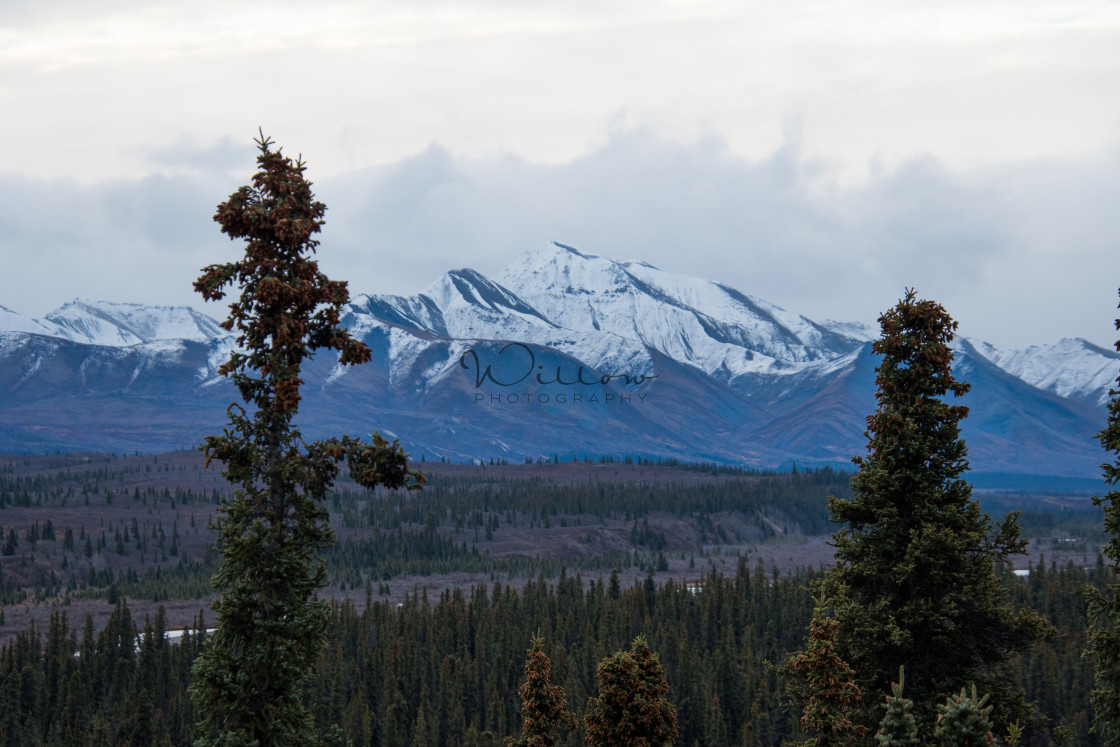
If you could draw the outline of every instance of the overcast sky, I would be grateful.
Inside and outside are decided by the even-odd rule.
[[[1115,0],[884,0],[752,2],[745,0],[421,0],[376,2],[189,0],[5,0],[0,11],[0,305],[33,318],[76,298],[191,305],[222,317],[190,292],[202,265],[231,259],[236,249],[211,222],[214,206],[251,177],[258,125],[291,155],[302,153],[328,214],[319,256],[328,275],[350,281],[352,292],[415,294],[448,269],[467,266],[492,275],[533,245],[554,239],[616,260],[640,258],[667,271],[716,279],[811,318],[871,322],[910,286],[945,305],[967,335],[1011,348],[1077,336],[1111,346],[1120,270],[1120,3]]]

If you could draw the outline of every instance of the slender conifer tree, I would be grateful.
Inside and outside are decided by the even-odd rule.
[[[1095,686],[1090,698],[1094,711],[1094,725],[1108,747],[1120,746],[1120,592],[1120,586],[1114,584],[1106,591],[1089,587],[1089,641],[1088,652],[1095,660],[1094,676]],[[1103,509],[1103,524],[1108,540],[1102,551],[1111,561],[1109,565],[1114,573],[1120,572],[1120,488],[1120,420],[1120,387],[1110,390],[1107,426],[1096,435],[1101,445],[1112,457],[1112,462],[1102,464],[1103,476],[1110,489],[1105,495],[1092,498],[1095,504]],[[1120,330],[1120,319],[1116,319],[1116,328]],[[1120,351],[1120,340],[1115,347]]]
[[[1033,611],[1015,611],[996,569],[1009,555],[1026,550],[1015,512],[996,524],[971,497],[971,484],[961,477],[969,467],[959,425],[969,410],[945,399],[964,395],[970,387],[953,376],[951,344],[957,325],[939,303],[918,299],[910,289],[902,300],[879,318],[883,334],[872,350],[882,358],[876,374],[878,408],[868,418],[868,455],[852,460],[859,466],[851,499],[828,498],[832,520],[846,525],[834,534],[836,564],[827,571],[822,585],[838,625],[838,653],[851,665],[863,693],[889,691],[893,679],[903,664],[920,729],[934,722],[934,709],[946,694],[974,681],[986,682],[993,668],[1051,633],[1049,625]],[[877,704],[864,703],[856,720],[874,733],[882,715]],[[1018,711],[1015,703],[996,703],[997,712]]]
[[[526,679],[518,691],[523,703],[521,711],[522,721],[522,732],[519,739],[506,738],[505,747],[555,747],[563,731],[576,729],[576,716],[566,710],[567,699],[564,689],[551,681],[551,661],[543,649],[543,638],[537,634],[532,637],[524,669]]]
[[[804,651],[791,658],[783,672],[790,677],[788,688],[796,699],[804,701],[803,714],[800,720],[804,732],[816,735],[804,742],[805,747],[837,747],[857,744],[867,731],[867,727],[853,722],[851,718],[862,698],[861,690],[854,680],[854,672],[840,657],[836,651],[836,634],[839,623],[825,616],[825,605],[818,602],[810,627],[809,641]]]
[[[346,283],[327,279],[312,259],[326,206],[315,200],[302,161],[285,157],[262,132],[258,141],[258,173],[219,207],[214,219],[231,239],[247,242],[242,260],[206,267],[194,287],[207,301],[223,299],[227,285],[241,289],[222,327],[236,333],[236,347],[219,372],[232,380],[246,405],[230,404],[225,432],[204,439],[206,459],[222,461],[226,478],[237,487],[232,498],[222,503],[216,523],[223,562],[214,579],[218,626],[195,665],[191,691],[199,713],[200,745],[272,747],[317,744],[301,688],[320,650],[330,607],[315,595],[327,576],[319,553],[333,542],[323,501],[338,471],[337,461],[347,459],[354,479],[365,486],[417,487],[423,476],[409,470],[404,451],[374,433],[372,446],[350,437],[305,443],[293,421],[300,403],[301,367],[319,348],[337,351],[339,364],[354,365],[370,360],[370,350],[339,326],[340,307],[349,301]]]

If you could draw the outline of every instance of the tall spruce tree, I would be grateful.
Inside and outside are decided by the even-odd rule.
[[[960,476],[967,470],[966,447],[958,428],[968,409],[945,400],[967,393],[969,385],[953,377],[951,344],[957,325],[941,305],[929,300],[919,300],[909,288],[902,300],[879,318],[883,335],[872,346],[881,359],[876,374],[878,408],[868,418],[868,455],[852,460],[859,466],[851,499],[828,498],[832,521],[846,524],[834,534],[836,564],[822,578],[822,595],[829,600],[839,627],[839,653],[852,668],[864,693],[888,691],[900,666],[905,666],[908,689],[920,724],[933,724],[934,709],[947,693],[989,676],[992,668],[1049,634],[1050,626],[1033,611],[1014,611],[995,566],[1025,548],[1015,512],[996,525],[971,497],[971,485]],[[878,706],[865,702],[857,719],[873,734],[881,716]],[[1009,709],[1012,704],[1000,703],[996,709]]]
[[[1120,586],[1114,584],[1106,591],[1089,587],[1089,643],[1087,651],[1094,659],[1094,689],[1091,695],[1091,701],[1094,711],[1094,725],[1106,746],[1115,747],[1120,744]],[[1092,501],[1104,511],[1103,524],[1108,540],[1102,551],[1111,561],[1109,565],[1114,573],[1120,571],[1120,492],[1117,488],[1120,483],[1120,390],[1116,387],[1110,391],[1107,426],[1096,435],[1103,449],[1112,456],[1113,462],[1102,464],[1104,481],[1112,488],[1103,496],[1095,496]],[[1120,330],[1120,319],[1116,319],[1116,328]],[[1120,351],[1120,340],[1115,347]]]
[[[219,371],[232,380],[246,405],[230,404],[225,432],[204,439],[206,458],[224,463],[224,476],[238,488],[220,507],[216,522],[222,565],[214,577],[218,626],[196,663],[191,693],[198,709],[201,745],[255,745],[261,747],[316,744],[311,718],[302,701],[302,686],[319,652],[331,610],[316,594],[327,576],[319,553],[333,542],[323,501],[344,458],[355,480],[366,486],[417,487],[424,478],[408,469],[407,454],[375,433],[371,445],[350,437],[306,443],[293,423],[300,401],[301,367],[319,348],[337,351],[340,365],[356,365],[370,360],[370,350],[339,326],[340,307],[348,301],[347,285],[324,277],[313,258],[326,205],[315,200],[302,161],[286,158],[261,132],[257,174],[218,208],[214,219],[231,239],[247,241],[242,260],[206,267],[194,287],[208,301],[224,298],[226,285],[241,288],[222,327],[237,334],[236,347]]]

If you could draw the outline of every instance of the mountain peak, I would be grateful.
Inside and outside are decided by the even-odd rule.
[[[559,249],[580,258],[598,258],[598,255],[591,254],[582,252],[574,247],[555,241],[549,243]]]
[[[420,297],[429,299],[440,312],[446,333],[454,337],[491,337],[495,328],[507,322],[512,322],[511,332],[526,325],[530,327],[550,327],[554,326],[534,308],[508,289],[472,269],[465,268],[449,271],[421,292]]]
[[[533,303],[529,296],[538,297],[542,295],[582,295],[610,293],[618,293],[632,285],[633,280],[619,263],[595,254],[585,253],[559,242],[550,242],[530,249],[518,257],[497,276],[496,281],[501,285],[510,289],[529,302]]]
[[[715,282],[666,272],[640,260],[621,263],[555,242],[534,248],[519,257],[498,276],[498,281],[559,326],[584,333],[603,332],[638,342],[679,361],[730,378],[762,368],[800,366],[808,361],[845,355],[859,345],[855,340],[812,323],[808,320]]]
[[[1081,338],[1064,338],[1056,343],[1047,345],[1034,345],[1022,350],[1000,350],[987,343],[970,341],[978,353],[1009,373],[1033,386],[1066,398],[1083,399],[1101,404],[1107,402],[1109,391],[1116,380],[1120,353],[1097,346]]]
[[[863,325],[814,321],[718,282],[666,272],[638,259],[621,263],[555,241],[529,249],[493,280],[471,269],[452,269],[414,297],[356,295],[345,311],[344,324],[371,347],[374,361],[343,377],[332,356],[320,356],[308,369],[308,380],[321,388],[323,406],[305,411],[310,425],[350,418],[409,433],[421,452],[487,455],[497,444],[512,456],[562,452],[585,454],[625,452],[735,461],[768,466],[795,461],[834,462],[863,447],[863,415],[873,407],[875,358],[869,350],[876,331]],[[233,341],[213,320],[189,308],[76,300],[35,321],[0,306],[0,413],[6,442],[74,446],[165,448],[152,441],[152,423],[195,422],[199,402],[224,403],[231,390],[213,372]],[[1027,473],[1082,474],[1097,468],[1082,442],[1102,418],[1101,404],[1116,376],[1120,355],[1077,339],[1006,353],[959,338],[975,408],[968,424],[971,454],[989,471],[1024,469]],[[530,369],[510,369],[513,351],[531,352]],[[477,368],[464,374],[466,350],[476,352]],[[99,423],[102,429],[84,428],[77,444],[73,423]],[[44,399],[58,404],[44,417]],[[105,417],[107,402],[119,418]],[[205,339],[203,346],[176,341]]]
[[[215,320],[189,307],[179,306],[162,306],[76,299],[47,314],[45,320],[52,328],[52,335],[76,342],[117,347],[168,339],[184,339],[198,341],[206,341],[225,335]]]

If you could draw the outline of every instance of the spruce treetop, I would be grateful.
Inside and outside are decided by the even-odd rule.
[[[919,744],[917,724],[912,714],[913,702],[904,696],[905,675],[904,666],[900,666],[898,681],[891,684],[892,694],[885,698],[885,712],[875,736],[878,747],[901,747]]]
[[[672,744],[678,735],[676,710],[669,696],[669,686],[657,655],[651,651],[644,637],[639,635],[633,642],[629,651],[619,651],[601,661],[596,670],[599,687],[599,696],[588,700],[584,722],[586,730],[585,743],[594,747],[601,747],[629,745],[651,747]]]
[[[851,482],[851,498],[828,497],[832,521],[844,524],[833,536],[836,562],[823,577],[820,592],[830,601],[837,624],[838,653],[849,663],[863,692],[886,692],[903,664],[919,725],[931,723],[936,700],[973,681],[989,682],[997,665],[1051,634],[1052,628],[1034,612],[1014,610],[995,566],[1025,548],[1015,511],[996,523],[973,501],[971,484],[961,476],[968,469],[967,448],[959,428],[969,409],[951,400],[968,393],[970,385],[954,377],[952,344],[957,325],[939,303],[919,299],[910,288],[904,297],[879,319],[883,334],[872,347],[881,358],[876,370],[877,408],[867,419],[867,454],[853,459],[860,469]],[[864,703],[854,720],[872,730],[880,723],[879,705]],[[1015,702],[996,703],[997,716],[1016,710]]]
[[[551,661],[543,649],[543,639],[538,632],[532,638],[524,669],[526,678],[518,691],[523,703],[521,711],[522,721],[522,733],[519,739],[506,738],[504,744],[508,747],[552,747],[557,744],[562,732],[576,729],[576,716],[566,710],[567,702],[565,689],[551,681]]]
[[[319,743],[303,699],[304,682],[320,651],[330,609],[316,594],[328,577],[320,553],[334,542],[324,501],[344,458],[354,479],[364,487],[417,488],[424,476],[409,469],[404,450],[374,432],[371,445],[349,436],[307,443],[292,422],[300,404],[301,366],[319,349],[337,350],[340,365],[356,365],[370,360],[370,350],[339,326],[340,309],[349,299],[346,283],[327,279],[313,258],[326,207],[314,199],[303,162],[285,157],[262,133],[258,141],[257,174],[218,207],[214,219],[231,239],[246,241],[241,260],[208,266],[193,286],[207,300],[223,299],[228,285],[240,290],[222,327],[235,333],[237,346],[218,371],[232,380],[247,407],[231,403],[224,433],[206,437],[203,444],[208,466],[214,458],[224,464],[223,475],[237,487],[232,498],[223,498],[215,522],[223,561],[212,582],[219,594],[212,606],[218,616],[218,626],[195,665],[191,693],[199,717],[200,745],[276,747]]]
[[[246,240],[244,257],[238,261],[207,266],[193,287],[209,302],[225,298],[225,286],[239,285],[242,293],[229,306],[230,316],[220,324],[226,331],[237,331],[237,348],[218,372],[232,377],[244,399],[260,407],[268,407],[281,417],[298,409],[301,364],[319,347],[339,350],[339,363],[350,366],[370,361],[370,349],[338,326],[340,308],[350,300],[346,281],[332,281],[320,272],[313,255],[319,242],[312,237],[321,231],[327,206],[314,199],[303,161],[287,158],[263,133],[256,141],[260,152],[252,185],[241,187],[218,207],[214,219],[231,240]]]

